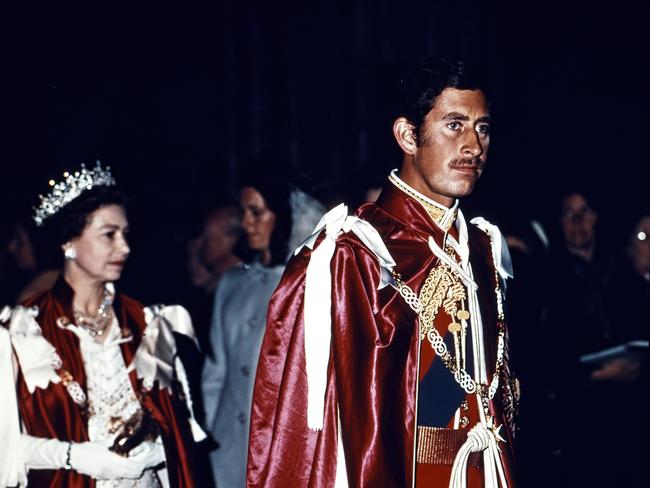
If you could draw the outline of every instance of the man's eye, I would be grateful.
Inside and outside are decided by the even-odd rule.
[[[106,233],[105,232],[105,236],[109,238],[109,239],[113,239],[115,235],[115,233],[114,231],[110,231]]]
[[[458,122],[454,121],[447,124],[447,128],[448,128],[451,130],[458,130],[461,128],[461,124]]]
[[[480,124],[482,125],[477,126],[476,130],[481,134],[485,135],[489,135],[490,128],[489,125],[485,124]]]

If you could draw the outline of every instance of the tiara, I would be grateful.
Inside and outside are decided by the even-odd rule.
[[[41,226],[46,219],[54,215],[58,212],[65,206],[84,192],[98,186],[114,186],[116,183],[110,171],[110,167],[102,168],[100,162],[97,160],[95,168],[88,170],[83,163],[80,170],[73,173],[66,171],[63,174],[64,180],[57,183],[53,180],[49,180],[48,184],[51,188],[50,193],[44,196],[39,194],[40,201],[40,205],[34,208],[35,212],[33,219],[37,226]]]

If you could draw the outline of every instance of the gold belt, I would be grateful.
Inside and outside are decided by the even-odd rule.
[[[456,456],[460,448],[467,440],[467,430],[461,430],[423,426],[417,426],[417,433],[418,437],[417,442],[416,462],[422,464],[447,465],[453,465]],[[478,455],[470,455],[470,465],[478,466],[482,465],[482,456]]]

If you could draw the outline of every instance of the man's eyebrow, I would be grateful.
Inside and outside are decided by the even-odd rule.
[[[469,117],[460,113],[456,112],[450,112],[443,117],[443,120],[452,120],[468,121]]]
[[[476,121],[476,123],[490,123],[490,121],[491,121],[489,116],[485,116],[478,118]]]

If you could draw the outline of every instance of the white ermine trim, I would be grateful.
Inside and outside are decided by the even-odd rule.
[[[59,383],[60,379],[56,371],[61,365],[61,360],[53,346],[43,337],[41,328],[35,319],[38,315],[37,307],[27,308],[20,306],[13,309],[9,328],[12,343],[26,384],[29,392],[33,393],[37,387],[44,389],[48,387],[49,383]]]

